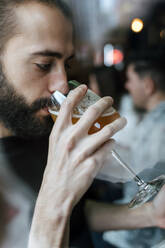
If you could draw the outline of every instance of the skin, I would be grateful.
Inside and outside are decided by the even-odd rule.
[[[149,111],[153,110],[160,102],[165,100],[165,93],[161,91],[156,89],[155,85],[150,75],[147,75],[142,78],[134,71],[134,65],[132,64],[130,64],[127,69],[127,73],[126,71],[127,76],[127,80],[125,84],[125,88],[127,89],[131,96],[135,105],[138,107],[146,110]]]
[[[113,148],[113,143],[110,139],[111,136],[125,126],[126,120],[122,117],[108,125],[96,134],[88,135],[88,130],[93,123],[113,102],[110,97],[103,98],[94,105],[90,107],[80,120],[73,126],[71,119],[73,109],[86,93],[87,87],[83,85],[71,92],[62,106],[57,120],[52,130],[49,141],[49,150],[47,163],[41,187],[36,204],[29,240],[28,248],[47,248],[68,247],[69,227],[70,216],[74,207],[89,187],[102,165],[107,153]],[[30,2],[20,6],[15,10],[17,15],[19,25],[18,34],[7,42],[3,53],[1,59],[6,77],[15,89],[18,95],[23,95],[29,105],[41,97],[50,97],[53,91],[58,90],[65,94],[68,90],[66,68],[74,52],[72,37],[72,28],[71,24],[58,9],[49,7],[38,3]],[[157,224],[155,214],[156,210],[161,208],[161,214],[160,219],[163,223],[164,209],[165,197],[160,197],[159,201],[157,200],[155,206],[151,203],[142,208],[140,212],[130,211],[125,206],[117,210],[109,207],[108,216],[105,226],[101,226],[102,229],[112,228],[111,223],[118,224],[118,228],[122,228],[118,221],[119,217],[130,216],[130,221],[126,222],[125,228],[135,228],[135,217],[140,222],[140,215],[142,223],[148,226]],[[95,211],[95,203],[91,203],[93,207],[88,208],[92,213],[92,218],[88,218],[89,224],[95,229],[95,224],[97,219],[97,215]],[[47,110],[42,109],[35,114],[41,119],[48,114]],[[1,124],[2,138],[5,132],[8,135],[13,135]],[[104,212],[104,206],[99,205],[98,214]],[[150,210],[148,215],[146,215],[146,209]],[[108,220],[113,216],[113,221]],[[49,54],[44,52],[49,50]],[[98,222],[97,223],[97,229],[99,229]]]
[[[131,64],[130,64],[127,69],[127,80],[125,84],[125,88],[128,90],[132,97],[134,104],[138,107],[145,107],[147,99],[146,88],[145,90],[146,85],[144,79],[141,79],[138,75],[134,70],[134,66]]]
[[[50,136],[50,146],[47,166],[37,203],[33,221],[30,239],[29,243],[29,247],[46,247],[43,245],[47,242],[47,247],[65,247],[64,244],[68,247],[68,243],[66,240],[67,235],[65,231],[66,226],[69,221],[70,214],[73,208],[74,207],[91,184],[94,178],[100,169],[108,151],[112,149],[112,144],[109,138],[111,136],[125,125],[125,119],[119,119],[112,124],[108,125],[98,133],[93,135],[88,135],[88,130],[93,122],[105,109],[113,103],[109,98],[103,98],[89,109],[79,122],[73,126],[71,122],[71,112],[76,104],[84,94],[87,88],[83,86],[83,88],[78,88],[70,94],[63,106]],[[44,229],[41,223],[48,218],[49,223],[44,223]],[[47,203],[51,200],[51,208],[48,209]],[[54,229],[58,225],[58,230]],[[57,183],[52,185],[52,182],[56,182]],[[54,233],[52,236],[52,229]],[[56,167],[54,165],[56,161]],[[40,218],[43,218],[42,222]]]
[[[165,187],[164,185],[159,193],[152,202],[148,202],[137,208],[132,209],[128,208],[127,204],[123,205],[110,204],[102,203],[91,201],[87,201],[86,206],[86,213],[88,216],[88,223],[91,229],[97,231],[118,230],[143,228],[148,227],[154,227],[165,228],[165,211],[164,207],[165,201]]]
[[[58,9],[53,10],[50,8],[36,3],[28,4],[19,7],[16,12],[19,23],[19,30],[18,34],[8,41],[2,56],[2,60],[5,74],[8,80],[16,90],[17,94],[24,96],[29,105],[41,97],[49,97],[56,89],[66,94],[68,90],[67,79],[67,74],[66,70],[69,65],[69,62],[74,53],[72,37],[72,28],[71,24]],[[43,116],[48,115],[48,111],[46,109],[42,110],[35,114],[42,119]],[[49,25],[56,22],[56,28]]]

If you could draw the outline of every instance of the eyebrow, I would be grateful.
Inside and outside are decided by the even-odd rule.
[[[32,53],[33,56],[38,56],[51,57],[55,57],[59,59],[61,59],[63,56],[63,54],[58,52],[49,50],[44,50],[46,51],[40,51]],[[75,57],[75,56],[74,52],[72,55],[67,58],[67,60],[69,60]]]

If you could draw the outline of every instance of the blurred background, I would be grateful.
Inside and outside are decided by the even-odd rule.
[[[127,117],[128,122],[127,129],[119,133],[119,137],[114,137],[128,148],[131,143],[133,139],[136,125],[142,120],[145,111],[134,108],[132,100],[126,96],[126,90],[124,86],[127,79],[126,75],[127,61],[131,54],[136,54],[149,57],[153,57],[153,55],[158,58],[160,54],[164,54],[165,48],[165,0],[65,0],[70,7],[73,13],[76,38],[76,57],[74,63],[71,67],[69,74],[69,79],[74,79],[87,84],[94,91],[101,96],[109,95],[114,98],[114,107],[118,110],[120,114]],[[97,200],[111,202],[122,197],[123,193],[122,186],[103,182],[102,183],[95,181],[91,190],[92,197]],[[102,241],[102,234],[92,233],[94,242],[96,248],[104,247],[115,247]],[[122,154],[122,158],[127,162],[128,149]],[[144,143],[138,148],[140,153],[143,149]],[[156,138],[152,143],[155,151]],[[144,124],[144,130],[148,129]],[[158,143],[160,143],[158,138]]]
[[[65,0],[69,5],[73,12],[76,37],[76,60],[69,75],[69,79],[76,79],[81,82],[89,84],[90,81],[93,81],[93,74],[98,74],[98,81],[100,85],[102,94],[103,95],[106,90],[106,95],[111,94],[115,99],[115,105],[117,106],[121,96],[124,91],[124,86],[125,77],[124,70],[125,60],[132,51],[143,51],[149,48],[153,51],[164,49],[165,45],[165,0],[84,0]],[[109,82],[104,82],[109,80]]]
[[[115,136],[119,142],[127,146],[131,144],[135,131],[135,127],[141,120],[144,114],[142,110],[134,109],[131,98],[124,98],[126,91],[124,86],[127,79],[126,76],[127,61],[131,54],[136,54],[149,57],[158,56],[163,54],[165,50],[165,0],[65,0],[72,10],[74,19],[76,39],[76,57],[69,73],[69,79],[74,79],[87,84],[94,91],[101,96],[109,95],[114,98],[114,107],[118,110],[120,114],[127,117],[128,123],[127,128],[119,134],[119,138]],[[111,202],[122,197],[123,193],[122,186],[103,182],[102,183],[95,181],[91,190],[92,197],[97,200]],[[92,233],[94,242],[96,248],[105,247],[115,247],[102,242],[102,234]],[[121,154],[125,161],[127,161],[128,150]],[[144,124],[144,130],[148,129]],[[127,144],[123,143],[127,141]]]

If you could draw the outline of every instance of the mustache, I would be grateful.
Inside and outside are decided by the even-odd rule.
[[[53,104],[51,98],[41,98],[37,100],[30,106],[31,113],[34,113],[44,108],[48,108],[53,106]]]

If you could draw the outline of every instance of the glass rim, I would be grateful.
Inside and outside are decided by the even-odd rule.
[[[115,112],[118,113],[115,109],[116,108],[111,107],[112,109],[112,111],[110,112],[108,112],[100,116],[100,117],[104,117],[114,114]],[[54,115],[58,116],[59,111],[56,111],[49,108],[48,110],[50,114],[54,114]],[[73,116],[71,117],[79,118],[83,115],[75,114],[73,112]]]

